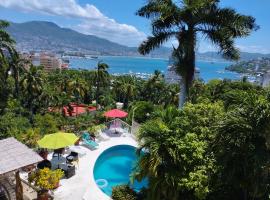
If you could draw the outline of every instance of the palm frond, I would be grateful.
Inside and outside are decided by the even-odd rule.
[[[151,18],[159,17],[160,16],[162,12],[166,11],[171,6],[169,5],[174,5],[173,1],[171,0],[149,0],[149,2],[144,6],[137,11],[136,14],[137,15],[142,17]]]
[[[3,29],[8,27],[9,26],[9,22],[2,20],[0,20],[0,29]]]
[[[218,46],[219,47],[219,51],[223,56],[225,58],[231,60],[238,60],[240,56],[240,54],[239,50],[235,47],[233,38],[229,32],[228,34],[226,30],[221,30],[211,29],[209,30],[205,30],[201,32],[213,43],[213,44]]]
[[[143,42],[139,47],[138,51],[143,55],[145,55],[149,53],[156,48],[160,47],[163,44],[168,41],[171,37],[175,35],[175,32],[162,32],[158,33],[153,35],[154,36],[150,36],[146,39],[148,40],[143,41]]]

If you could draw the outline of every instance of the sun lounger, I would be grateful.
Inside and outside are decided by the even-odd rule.
[[[95,142],[91,140],[87,140],[83,139],[83,144],[91,149],[97,149],[99,145]]]
[[[80,146],[70,146],[69,148],[70,152],[68,153],[71,153],[71,151],[77,152],[79,156],[80,157],[84,157],[82,156],[86,155],[86,151],[87,151],[84,147]]]
[[[110,137],[105,134],[107,133],[105,133],[100,130],[98,134],[98,139],[101,141],[106,141],[110,139]]]
[[[99,145],[94,141],[90,139],[90,137],[88,133],[83,133],[82,138],[82,140],[83,144],[91,149],[97,149]]]

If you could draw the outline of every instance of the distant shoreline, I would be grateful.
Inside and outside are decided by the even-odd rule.
[[[169,58],[153,57],[136,56],[124,56],[118,55],[120,56],[114,55],[102,55],[98,56],[97,54],[98,59],[95,60],[101,60],[98,58],[132,58],[139,59],[152,60],[150,59],[154,60],[158,60],[169,61]],[[215,60],[213,61],[209,59],[208,60],[206,59],[196,59],[197,62],[200,62],[213,63],[211,62],[215,63],[232,64],[235,62],[223,60]],[[87,59],[91,60],[91,58],[87,58],[78,56],[69,56],[73,59],[77,57],[78,59],[83,58],[83,59]],[[91,54],[90,56],[92,56]]]

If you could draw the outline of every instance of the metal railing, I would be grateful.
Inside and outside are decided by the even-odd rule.
[[[129,133],[129,134],[133,133],[131,131],[131,126],[125,122],[120,119],[116,118],[118,119],[115,119],[106,123],[105,122],[106,127],[105,130],[101,130],[104,131],[112,129],[122,129],[125,133]]]

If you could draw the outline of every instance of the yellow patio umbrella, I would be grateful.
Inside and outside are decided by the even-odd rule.
[[[42,139],[37,142],[39,147],[49,149],[58,149],[66,147],[72,145],[79,139],[75,134],[71,133],[57,132],[57,133],[45,135]]]

